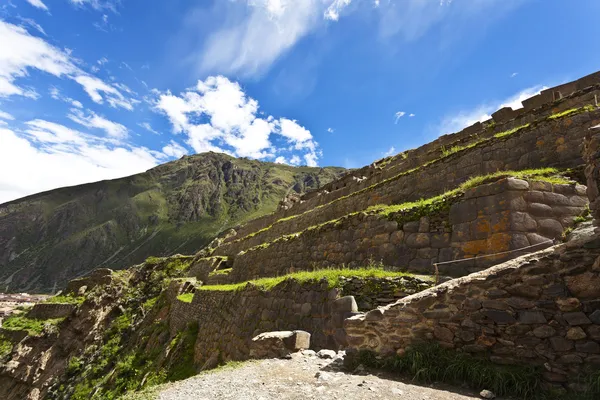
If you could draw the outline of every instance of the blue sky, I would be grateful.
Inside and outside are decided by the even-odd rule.
[[[73,0],[1,0],[0,9],[0,203],[43,190],[133,174],[184,155],[213,150],[238,156],[299,165],[360,167],[384,156],[412,148],[481,120],[505,104],[518,108],[521,101],[545,87],[572,80],[600,69],[597,34],[598,1],[530,0],[222,0],[211,1]]]

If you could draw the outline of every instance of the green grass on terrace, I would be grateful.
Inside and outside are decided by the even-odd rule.
[[[68,295],[59,295],[51,297],[45,300],[43,303],[54,304],[75,304],[77,305],[82,304],[86,297],[82,296],[75,296],[70,294]]]
[[[482,143],[490,140],[494,138],[501,138],[509,136],[523,129],[529,128],[530,124],[525,124],[506,131],[500,132],[493,135],[493,137],[481,139],[464,145],[457,145],[447,148],[444,146],[441,147],[443,157],[447,157],[455,153],[468,149],[472,148]]]
[[[226,269],[216,270],[209,273],[209,276],[224,275],[228,275],[232,270],[232,268],[228,268]]]
[[[395,205],[377,205],[371,207],[367,210],[376,211],[381,215],[388,215],[396,212],[422,208],[426,208],[431,212],[435,211],[435,207],[429,207],[438,204],[443,203],[448,199],[463,193],[467,190],[503,177],[513,177],[523,179],[533,179],[548,182],[554,184],[570,184],[574,182],[558,175],[559,171],[554,168],[543,168],[541,169],[532,169],[517,171],[501,171],[471,178],[456,188],[434,197],[427,199]]]
[[[43,332],[46,325],[51,326],[56,326],[66,318],[46,319],[48,320],[34,319],[28,318],[21,314],[16,315],[12,315],[8,317],[4,320],[1,327],[10,330],[26,330],[30,336],[35,336],[39,335]]]
[[[244,289],[249,284],[256,286],[263,291],[267,291],[286,280],[294,280],[300,283],[313,282],[317,282],[326,279],[330,288],[340,287],[340,277],[347,277],[373,278],[394,277],[413,276],[415,275],[403,272],[386,271],[382,267],[374,266],[370,266],[360,269],[351,269],[347,268],[333,269],[325,269],[313,271],[297,272],[278,277],[269,277],[233,284],[199,286],[198,290],[221,291],[235,291]],[[429,277],[423,277],[424,280]]]
[[[550,120],[558,119],[561,118],[578,114],[586,112],[590,112],[596,110],[595,106],[590,104],[583,107],[569,109],[562,112],[551,115],[547,117]]]
[[[400,212],[410,212],[410,215],[403,216],[402,220],[394,219],[399,223],[408,222],[444,209],[450,205],[449,200],[458,196],[468,189],[505,177],[513,177],[523,179],[531,179],[548,182],[554,184],[572,184],[574,182],[559,175],[560,171],[554,168],[543,168],[541,169],[530,169],[518,171],[501,171],[471,178],[456,188],[434,197],[417,201],[404,203],[395,205],[376,205],[370,207],[365,211],[372,214],[376,214],[388,217],[392,214]],[[267,248],[272,244],[282,241],[290,240],[307,232],[316,230],[327,225],[341,223],[341,221],[360,213],[359,211],[309,227],[302,231],[282,236],[271,241],[263,243],[245,250],[244,252]]]
[[[187,293],[185,294],[179,295],[176,299],[185,303],[191,303],[194,297],[194,293]]]

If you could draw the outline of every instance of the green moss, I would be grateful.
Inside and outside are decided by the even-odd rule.
[[[381,359],[373,353],[366,351],[359,352],[354,361],[357,365],[361,364],[372,367],[381,368],[403,374],[409,374],[414,380],[424,383],[443,382],[458,385],[466,385],[477,390],[487,389],[499,396],[514,396],[520,399],[530,399],[539,395],[542,390],[542,372],[539,368],[524,366],[505,366],[494,364],[487,360],[476,358],[468,354],[442,348],[434,344],[421,344],[408,349],[404,355]]]
[[[185,303],[191,303],[194,297],[194,293],[187,293],[177,296],[177,300],[178,300]]]
[[[78,357],[74,356],[69,359],[67,367],[67,375],[71,376],[75,376],[76,375],[81,371],[83,365],[83,361]]]
[[[511,135],[515,133],[524,129],[526,129],[531,125],[529,124],[524,124],[526,125],[519,126],[509,130],[497,133],[494,136],[494,138],[503,138]]]
[[[69,295],[60,295],[51,297],[44,301],[44,303],[55,304],[73,304],[78,305],[83,303],[86,297],[82,296],[76,296],[72,294],[67,294]]]
[[[380,267],[366,267],[361,269],[351,269],[347,268],[333,269],[325,269],[313,271],[297,272],[278,277],[268,277],[234,284],[216,285],[208,285],[199,287],[198,290],[221,291],[232,291],[243,290],[249,284],[258,287],[260,290],[267,291],[287,280],[293,280],[300,283],[327,281],[329,288],[341,287],[340,277],[346,277],[373,278],[412,276],[414,275],[402,272],[387,271]]]
[[[227,269],[216,270],[210,273],[209,272],[209,277],[212,276],[223,275],[227,275],[231,273],[232,269],[233,268],[225,268]]]
[[[196,374],[197,370],[194,364],[194,345],[198,335],[198,331],[199,327],[197,321],[189,324],[187,328],[184,332],[180,332],[177,336],[174,343],[173,348],[174,355],[172,360],[176,360],[169,369],[166,376],[169,381],[175,381],[185,379]]]
[[[12,342],[6,338],[4,336],[0,335],[0,360],[4,359],[7,355],[9,355],[12,350],[13,346]]]
[[[47,320],[38,319],[32,319],[20,314],[15,315],[13,314],[5,319],[3,322],[2,327],[9,330],[26,330],[30,336],[38,336],[46,329],[57,325],[66,318],[46,319]]]
[[[550,120],[553,120],[566,117],[575,115],[586,112],[591,112],[597,109],[594,105],[587,105],[579,108],[575,108],[569,109],[559,113],[553,114],[547,117],[549,121]]]

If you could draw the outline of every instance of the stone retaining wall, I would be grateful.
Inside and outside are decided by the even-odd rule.
[[[27,314],[28,318],[45,320],[49,319],[62,318],[69,316],[76,308],[76,304],[49,303],[39,303],[35,304]]]
[[[458,152],[410,173],[382,183],[375,187],[346,197],[344,191],[331,193],[297,205],[288,212],[273,214],[269,218],[280,218],[308,211],[291,219],[278,222],[269,219],[258,221],[261,227],[272,227],[262,232],[257,232],[257,222],[252,222],[237,230],[236,239],[247,238],[240,241],[229,241],[216,248],[214,255],[234,256],[241,251],[260,243],[268,242],[283,235],[301,231],[314,225],[341,217],[349,213],[364,210],[373,205],[380,204],[396,204],[431,197],[458,186],[472,176],[483,175],[503,170],[520,170],[529,168],[550,167],[570,168],[584,164],[581,155],[584,137],[590,127],[600,124],[600,110],[555,120],[548,120],[503,138],[496,138],[470,149]],[[253,237],[245,237],[252,232],[256,233]]]
[[[186,303],[176,299],[176,295],[186,290],[190,283],[182,281],[175,281],[170,284],[168,297],[170,302],[169,325],[172,337],[190,323],[197,320],[199,329],[195,347],[195,360],[198,365],[207,368],[213,367],[217,360],[246,360],[249,356],[249,346],[252,338],[263,332],[289,330],[303,330],[311,333],[311,348],[318,350],[324,348],[337,349],[346,344],[344,331],[342,326],[344,319],[358,312],[355,296],[364,307],[371,307],[374,303],[386,304],[427,287],[431,287],[431,282],[408,276],[401,278],[343,278],[340,288],[329,289],[327,281],[300,283],[294,280],[287,280],[265,292],[250,284],[240,291],[219,291],[197,290],[191,303]]]
[[[207,282],[209,278],[210,273],[218,269],[222,269],[227,267],[228,261],[226,257],[206,257],[202,258],[196,258],[193,262],[187,274],[188,277],[194,277],[198,280],[203,282]]]
[[[299,234],[285,237],[266,246],[262,245],[237,255],[234,260],[233,269],[229,275],[231,282],[237,282],[267,276],[283,275],[290,272],[340,266],[358,267],[367,265],[372,260],[397,269],[430,274],[435,272],[432,264],[518,249],[532,245],[540,245],[551,239],[560,238],[565,229],[572,226],[574,218],[585,210],[587,203],[584,185],[553,185],[549,183],[508,178],[467,190],[460,198],[450,199],[445,207],[424,217],[403,211],[384,216],[377,214],[358,213]],[[439,272],[445,275],[462,276],[515,256],[519,254],[508,254],[492,258],[479,258],[472,261],[440,265]]]
[[[405,298],[393,304],[344,320],[350,355],[356,350],[371,350],[383,355],[402,354],[407,347],[420,342],[436,342],[443,346],[484,358],[498,364],[537,365],[544,370],[544,378],[552,385],[574,383],[581,374],[597,370],[600,364],[600,238],[582,245],[566,244],[496,266],[485,271],[450,281],[439,286]]]
[[[587,192],[590,199],[590,209],[594,218],[594,222],[597,227],[600,227],[600,133],[598,133],[600,126],[592,129],[592,134],[586,138],[584,156],[587,164],[585,172],[586,172],[587,184]],[[596,232],[600,233],[600,228],[598,228]]]

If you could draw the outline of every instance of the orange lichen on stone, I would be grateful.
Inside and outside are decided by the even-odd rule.
[[[493,233],[489,239],[476,240],[464,243],[462,249],[466,257],[470,255],[474,256],[481,254],[486,254],[500,252],[509,250],[510,248],[511,235],[508,233]]]

